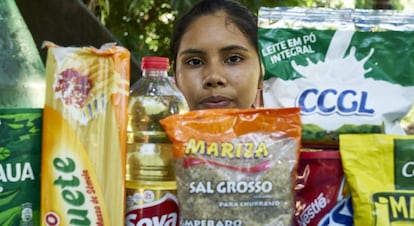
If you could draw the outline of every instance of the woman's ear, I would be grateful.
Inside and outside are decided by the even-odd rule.
[[[177,76],[176,78],[175,67],[175,63],[176,62],[172,61],[172,68],[171,73],[174,79],[174,82],[177,87],[178,87]]]
[[[172,74],[174,81],[175,85],[178,87],[177,79],[176,76],[175,72],[172,72]]]
[[[258,88],[259,90],[263,90],[263,79],[260,79],[258,83]]]
[[[257,92],[255,100],[253,107],[254,108],[260,108],[264,107],[263,95],[263,91],[262,89],[258,89]]]
[[[260,78],[259,78],[257,91],[255,103],[255,107],[258,108],[264,107],[263,92],[264,73],[264,66],[261,62],[260,73]]]
[[[260,63],[260,75],[258,83],[258,88],[259,90],[263,90],[264,73],[265,71],[263,63]]]

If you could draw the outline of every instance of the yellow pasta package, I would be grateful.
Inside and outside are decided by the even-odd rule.
[[[348,134],[346,135],[340,135],[340,153],[344,170],[351,193],[354,216],[354,226],[403,226],[414,225],[414,136],[410,135],[364,134]]]
[[[111,43],[105,44],[99,49],[92,47],[62,47],[49,42],[45,42],[48,52],[46,67],[46,98],[44,110],[42,148],[41,183],[41,223],[48,226],[57,225],[111,225],[115,226],[124,225],[125,207],[124,177],[125,173],[126,129],[126,110],[129,92],[130,60],[130,52],[124,48]]]

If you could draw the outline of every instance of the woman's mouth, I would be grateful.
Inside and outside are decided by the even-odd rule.
[[[219,96],[212,96],[205,99],[204,99],[199,103],[205,107],[203,108],[226,108],[231,103],[231,99],[225,97]]]

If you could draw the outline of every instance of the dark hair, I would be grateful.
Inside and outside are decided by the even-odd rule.
[[[257,52],[257,17],[246,7],[238,2],[230,0],[203,0],[197,4],[178,21],[174,28],[170,45],[170,51],[173,63],[172,67],[175,72],[176,61],[178,49],[183,35],[186,31],[189,26],[198,18],[202,16],[209,15],[213,14],[219,11],[224,11],[228,17],[238,28],[242,32],[255,48]]]

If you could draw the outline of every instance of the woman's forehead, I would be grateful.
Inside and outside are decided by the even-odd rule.
[[[220,11],[213,14],[209,14],[200,16],[193,21],[193,22],[189,24],[188,28],[186,29],[186,33],[192,30],[203,31],[208,31],[205,29],[228,29],[229,32],[239,34],[241,33],[240,29],[237,26],[224,11]],[[216,33],[211,33],[214,34]]]
[[[227,45],[242,44],[247,47],[249,47],[249,41],[247,38],[234,23],[230,21],[225,13],[217,13],[215,14],[202,16],[196,19],[188,28],[184,34],[181,41],[180,45],[180,49],[193,48],[197,47],[198,48],[201,46],[212,47],[212,45]]]

